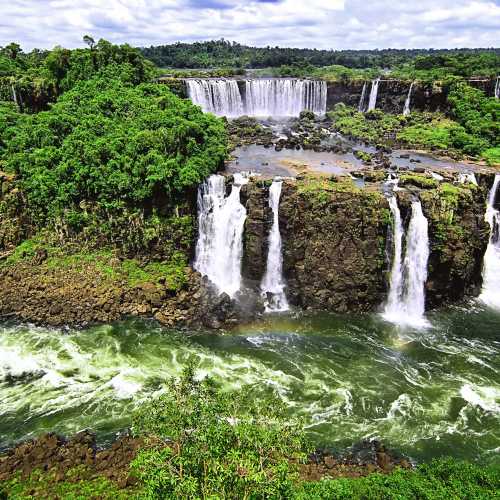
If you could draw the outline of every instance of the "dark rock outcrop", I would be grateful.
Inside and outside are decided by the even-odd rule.
[[[53,433],[48,433],[30,441],[24,442],[0,456],[0,482],[12,478],[16,473],[21,472],[22,477],[27,478],[35,469],[50,470],[54,472],[56,481],[64,481],[66,473],[75,468],[81,466],[85,467],[89,478],[102,476],[117,483],[121,487],[126,487],[135,484],[136,480],[130,473],[130,463],[135,457],[140,447],[145,445],[143,440],[125,436],[121,437],[108,448],[99,450],[96,444],[96,438],[94,434],[88,431],[83,431],[68,439]]]

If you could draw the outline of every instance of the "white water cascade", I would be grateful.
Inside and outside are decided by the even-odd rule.
[[[372,81],[371,90],[369,98],[369,102],[367,111],[370,111],[375,109],[377,100],[379,84],[380,82],[380,78],[376,78],[378,79]]]
[[[408,116],[410,114],[411,110],[411,98],[414,85],[414,82],[412,82],[410,86],[408,94],[404,105],[403,114],[404,116]]]
[[[394,219],[394,254],[391,274],[389,296],[382,316],[389,321],[402,326],[409,326],[417,328],[423,328],[429,325],[424,316],[425,312],[425,284],[427,277],[427,266],[429,255],[428,222],[423,213],[420,201],[412,201],[412,214],[406,237],[406,248],[404,261],[402,257],[403,251],[402,246],[404,231],[396,198],[394,196],[388,200]]]
[[[233,79],[186,79],[188,94],[194,104],[201,106],[204,111],[227,117],[236,117],[245,114],[251,116],[298,116],[302,110],[310,110],[317,114],[326,114],[327,86],[325,81],[297,79],[290,78],[284,79],[253,79],[245,80],[245,89],[243,98],[237,81]]]
[[[500,76],[497,76],[497,78],[495,86],[495,90],[494,94],[495,98],[500,99]]]
[[[212,175],[201,185],[198,191],[198,211],[199,233],[196,249],[194,268],[209,279],[217,288],[220,293],[227,293],[230,297],[234,296],[241,286],[241,264],[243,252],[243,244],[242,239],[245,220],[247,215],[245,207],[240,203],[240,194],[241,186],[249,181],[240,174],[234,174],[234,181],[230,195],[226,197],[225,177],[218,175]]]
[[[269,205],[272,210],[273,216],[273,222],[269,237],[269,245],[266,271],[261,283],[261,291],[265,302],[266,312],[278,312],[287,311],[289,307],[284,290],[285,286],[282,269],[283,265],[281,236],[279,226],[279,207],[282,185],[282,181],[278,180],[274,180],[269,191]]]
[[[493,308],[500,309],[500,212],[495,206],[498,191],[500,184],[500,174],[496,174],[494,182],[489,195],[488,203],[485,218],[490,225],[491,231],[489,243],[484,257],[483,270],[483,284],[482,291],[480,298],[483,302]]]
[[[235,117],[243,115],[243,103],[237,82],[236,80],[226,79],[186,79],[188,94],[193,103],[199,105],[206,112],[210,112],[218,115],[230,117]]]
[[[358,112],[362,113],[364,110],[364,104],[366,96],[367,83],[365,82],[364,82],[360,99],[358,106]]]
[[[326,110],[327,88],[325,81],[293,79],[254,79],[245,81],[245,106],[246,114],[253,116],[298,116],[302,110],[309,110],[319,114],[324,114]]]

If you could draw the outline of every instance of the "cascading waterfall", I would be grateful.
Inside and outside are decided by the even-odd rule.
[[[230,117],[240,116],[244,114],[252,116],[298,116],[302,110],[309,110],[319,114],[326,114],[327,86],[325,81],[297,79],[257,79],[245,80],[245,86],[244,99],[242,97],[236,80],[226,79],[187,79],[188,95],[194,103],[201,106],[204,111]]]
[[[294,79],[256,79],[252,80],[247,80],[245,84],[245,108],[246,114],[253,116],[298,116],[302,110],[309,110],[319,114],[324,114],[326,110],[327,87],[326,82],[322,81]]]
[[[490,225],[491,231],[489,243],[484,257],[483,270],[483,285],[480,299],[486,304],[500,310],[500,211],[495,208],[500,181],[500,174],[496,174],[494,182],[489,195],[485,219]]]
[[[403,114],[405,116],[409,115],[411,111],[411,99],[412,91],[414,86],[414,82],[412,82],[410,86],[408,94],[404,105]]]
[[[388,200],[390,209],[393,217],[393,243],[394,247],[393,256],[393,260],[390,279],[390,285],[388,298],[385,310],[385,315],[391,315],[399,310],[401,298],[403,293],[402,255],[402,246],[404,231],[396,196],[392,195]]]
[[[427,277],[427,266],[429,255],[428,222],[422,211],[421,203],[417,200],[412,202],[412,214],[406,238],[406,249],[404,261],[402,263],[402,242],[404,234],[401,218],[396,198],[394,196],[388,200],[394,219],[394,254],[391,274],[389,296],[382,316],[387,320],[399,325],[420,328],[427,327],[428,323],[425,318],[425,284]]]
[[[500,76],[498,76],[496,81],[495,88],[495,94],[494,92],[495,98],[500,99]]]
[[[269,190],[269,205],[272,210],[273,216],[273,222],[269,237],[269,244],[266,273],[263,278],[261,285],[262,296],[264,297],[266,312],[280,312],[288,310],[289,307],[284,290],[285,286],[282,269],[283,265],[281,236],[279,226],[279,206],[282,187],[282,181],[278,180],[274,180]]]
[[[193,103],[202,107],[203,111],[212,113],[222,116],[235,117],[243,115],[243,103],[237,82],[236,80],[226,79],[186,79],[187,84],[188,94]]]
[[[198,191],[198,211],[199,233],[196,249],[194,268],[209,279],[217,288],[220,293],[227,293],[230,297],[234,296],[241,286],[241,264],[243,252],[242,235],[247,214],[245,208],[240,202],[240,194],[241,186],[249,181],[242,174],[234,174],[234,181],[230,195],[226,198],[225,178],[220,175],[212,175],[201,185]]]
[[[365,82],[364,82],[360,99],[358,107],[358,110],[361,114],[364,110],[364,104],[366,96],[367,83]]]
[[[369,98],[369,102],[367,111],[370,111],[375,109],[377,100],[379,84],[380,82],[380,78],[376,78],[378,79],[372,81],[371,90]]]

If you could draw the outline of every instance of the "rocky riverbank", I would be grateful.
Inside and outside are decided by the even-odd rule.
[[[137,484],[137,480],[131,468],[131,463],[142,449],[154,447],[166,447],[165,443],[154,439],[146,441],[142,438],[135,438],[126,434],[107,447],[98,447],[95,434],[89,431],[83,431],[69,438],[52,433],[45,434],[37,438],[20,444],[0,454],[0,495],[2,494],[1,484],[19,476],[21,480],[26,480],[38,472],[49,473],[51,482],[91,480],[103,478],[113,482],[119,489],[133,489]],[[374,472],[391,473],[396,467],[411,468],[410,461],[386,447],[378,441],[364,441],[341,453],[333,454],[325,450],[318,450],[311,454],[307,463],[299,464],[300,480],[315,481],[323,478],[362,477]],[[76,477],[74,471],[79,471]]]

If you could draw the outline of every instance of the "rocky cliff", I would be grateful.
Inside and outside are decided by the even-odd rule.
[[[164,325],[193,327],[202,325],[214,328],[249,320],[262,311],[258,289],[266,267],[269,231],[272,223],[272,213],[268,205],[270,181],[254,178],[241,189],[241,200],[247,211],[242,269],[245,285],[235,302],[225,294],[218,296],[207,282],[180,261],[149,262],[145,256],[132,259],[118,250],[82,253],[80,247],[67,254],[65,249],[39,244],[39,239],[29,240],[0,258],[0,317],[15,317],[27,321],[55,325],[114,321],[128,315],[153,316]],[[300,175],[298,179],[283,181],[279,215],[283,254],[283,268],[289,302],[298,308],[339,312],[377,310],[386,301],[392,258],[392,218],[381,180],[386,177],[382,171],[365,171],[365,187],[357,187],[350,178]],[[397,195],[404,226],[408,227],[413,197],[418,196],[429,223],[430,254],[426,287],[427,308],[460,301],[463,297],[476,295],[480,292],[482,261],[489,237],[489,228],[484,219],[486,198],[493,181],[493,174],[478,174],[479,185],[457,183],[452,173],[441,183],[426,174],[402,173]],[[0,242],[5,249],[24,238],[13,229],[20,227],[17,213],[4,213]],[[197,234],[181,236],[166,232],[163,241],[163,251],[174,244],[188,253],[194,244]],[[15,188],[8,190],[8,196],[17,196]]]
[[[376,310],[386,300],[392,257],[392,220],[387,200],[382,191],[380,182],[367,183],[365,188],[358,188],[349,180],[307,177],[299,181],[284,181],[280,208],[280,226],[283,243],[283,270],[288,287],[287,294],[291,303],[305,309],[343,312]],[[468,295],[476,295],[480,292],[482,261],[489,237],[489,228],[484,220],[485,201],[492,179],[487,178],[477,187],[471,184],[464,185],[448,182],[439,183],[430,178],[413,174],[402,180],[404,189],[397,194],[405,227],[409,225],[411,200],[415,195],[421,199],[424,213],[429,221],[430,253],[427,286],[428,308],[455,302]],[[261,180],[247,184],[243,198],[248,214],[245,230],[245,251],[243,263],[243,275],[254,284],[258,283],[264,273],[267,251],[267,237],[271,214],[267,208],[267,184]]]

